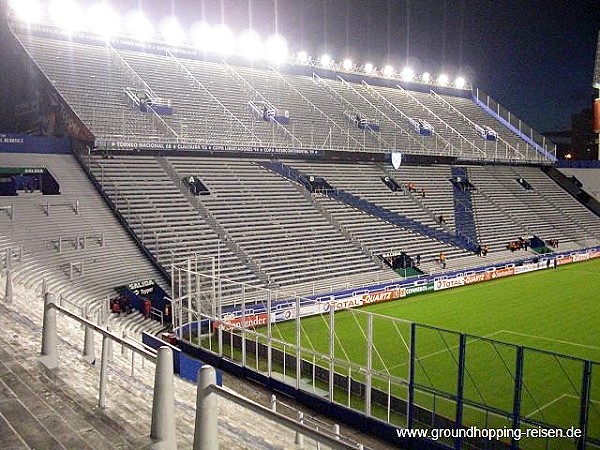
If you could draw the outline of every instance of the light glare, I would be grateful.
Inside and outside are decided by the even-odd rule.
[[[328,67],[332,64],[332,60],[330,56],[326,54],[325,54],[320,58],[320,62],[323,67]]]
[[[265,47],[266,47],[266,51],[267,59],[271,62],[275,64],[280,64],[286,61],[288,56],[288,50],[287,41],[282,36],[278,35],[273,35],[267,39]]]
[[[348,71],[352,69],[353,67],[353,63],[351,59],[347,58],[343,61],[343,68]]]
[[[257,32],[253,30],[244,30],[238,39],[238,49],[241,56],[245,58],[250,60],[254,60],[262,57],[263,52],[263,48],[261,39]]]
[[[152,25],[143,12],[138,10],[133,12],[129,14],[127,21],[127,27],[130,33],[138,40],[142,42],[146,42],[151,39],[154,33],[154,30]]]
[[[447,86],[447,85],[449,81],[449,77],[445,74],[441,74],[438,79],[438,83],[443,86]]]
[[[17,17],[21,20],[29,24],[39,22],[42,17],[42,10],[40,5],[37,0],[11,0],[9,5]]]
[[[455,82],[455,86],[460,89],[463,89],[466,85],[466,81],[464,77],[460,76],[456,78]]]
[[[383,73],[386,77],[392,77],[394,73],[394,70],[392,66],[390,65],[386,65],[388,66],[385,66]]]
[[[374,67],[372,63],[366,63],[364,67],[364,69],[367,74],[371,74],[374,70]]]
[[[402,79],[405,81],[412,81],[412,80],[414,76],[414,71],[410,68],[406,67],[408,68],[404,68],[401,74]]]
[[[309,58],[309,57],[306,51],[300,51],[297,56],[298,63],[305,64],[308,62]]]
[[[429,72],[426,72],[422,74],[422,80],[427,83],[430,82],[431,78],[431,76]]]
[[[71,0],[54,0],[50,3],[49,8],[50,16],[55,24],[69,34],[80,29],[82,22],[82,11],[78,4]]]
[[[118,34],[120,27],[120,19],[118,15],[111,10],[109,6],[103,3],[96,3],[90,7],[87,17],[88,23],[88,28],[107,39]]]
[[[236,46],[235,39],[230,29],[224,24],[220,24],[213,28],[213,33],[211,37],[212,43],[209,47],[212,51],[220,54],[224,56],[229,55],[235,52]]]
[[[177,46],[182,44],[185,38],[184,32],[181,28],[177,19],[173,16],[164,19],[161,26],[161,33],[165,40],[168,44],[173,46]]]
[[[192,42],[195,48],[199,50],[206,51],[211,51],[213,46],[211,44],[211,40],[212,30],[209,24],[202,22],[196,24],[192,27],[191,36]]]

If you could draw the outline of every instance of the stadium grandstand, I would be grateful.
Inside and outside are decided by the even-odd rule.
[[[330,322],[333,343],[333,311],[403,297],[441,283],[468,284],[465,277],[481,275],[480,281],[564,263],[600,255],[600,192],[598,168],[558,167],[555,146],[465,79],[377,68],[289,54],[281,38],[270,39],[265,58],[250,63],[241,55],[222,56],[218,51],[153,35],[142,38],[140,31],[107,36],[104,29],[78,29],[44,10],[36,17],[28,0],[4,5],[1,35],[3,52],[14,56],[4,70],[16,97],[14,133],[0,134],[0,265],[4,295],[0,303],[0,448],[158,448],[150,430],[152,370],[124,349],[111,362],[109,408],[93,408],[96,388],[89,385],[99,368],[95,358],[79,361],[83,327],[62,323],[60,369],[42,371],[36,361],[45,309],[39,294],[53,293],[60,307],[130,341],[156,346],[159,337],[195,357],[263,385],[256,388],[224,373],[225,382],[260,403],[272,402],[269,388],[285,395],[295,420],[298,407],[318,417],[317,431],[342,421],[342,448],[518,448],[513,439],[487,447],[484,441],[406,441],[395,434],[398,428],[412,428],[414,424],[462,426],[461,415],[414,405],[411,375],[400,381],[405,397],[395,401],[393,369],[377,384],[370,365],[335,364],[332,345],[325,356],[271,343],[271,330],[279,316],[298,322],[307,301]],[[299,448],[298,433],[225,401],[219,407],[221,448]],[[192,384],[176,379],[177,445],[192,448],[195,393]],[[600,433],[591,435],[578,448],[600,449]],[[372,344],[374,319],[365,319],[364,339]],[[519,410],[510,410],[508,424],[518,424]],[[263,337],[254,325],[264,325],[270,335]],[[285,375],[294,364],[295,376]],[[484,414],[501,414],[492,407]],[[329,301],[327,310],[315,307]]]

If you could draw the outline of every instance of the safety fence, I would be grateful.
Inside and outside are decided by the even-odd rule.
[[[387,437],[394,440],[398,428],[417,429],[467,429],[471,428],[516,430],[497,441],[480,437],[438,438],[437,442],[456,449],[473,446],[486,449],[501,448],[552,449],[567,448],[600,449],[600,363],[502,341],[510,331],[500,330],[488,336],[477,336],[414,323],[353,308],[352,300],[317,301],[231,281],[196,272],[185,265],[173,267],[173,303],[176,332],[179,340],[187,345],[186,351],[196,352],[252,371],[257,378],[307,394],[315,401],[347,408],[347,421],[358,423],[368,417],[387,425]],[[236,312],[224,309],[220,292],[239,292]],[[392,300],[392,294],[377,300]],[[315,315],[300,320],[309,311]],[[568,437],[552,439],[558,433]]]

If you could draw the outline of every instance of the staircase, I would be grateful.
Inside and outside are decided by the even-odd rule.
[[[473,205],[471,196],[471,192],[467,189],[462,189],[455,185],[453,186],[454,202],[454,212],[456,232],[458,236],[460,236],[467,240],[470,244],[476,247],[479,240],[475,220]],[[451,171],[453,177],[459,177],[463,179],[468,179],[467,169],[464,167],[452,166]]]
[[[121,420],[117,420],[99,411],[95,404],[74,391],[61,380],[34,364],[35,359],[22,357],[23,349],[13,347],[13,341],[0,336],[0,446],[5,449],[79,449],[83,450],[110,449],[141,449],[150,448],[152,441],[146,436],[141,435]],[[3,306],[0,306],[3,315],[14,315]]]
[[[331,190],[325,190],[324,194],[333,199],[388,222],[394,225],[437,240],[446,243],[471,251],[475,251],[477,245],[460,236],[455,236],[447,232],[435,229],[389,210],[348,192],[338,189]],[[262,166],[283,176],[295,182],[301,182],[301,180],[306,178],[300,171],[284,164],[281,162],[278,161],[274,162],[265,162],[261,163]]]
[[[170,163],[166,157],[157,157],[156,160],[176,186],[179,186],[181,193],[198,212],[201,218],[209,225],[231,252],[235,254],[243,263],[250,267],[259,279],[266,285],[270,284],[268,276],[261,270],[259,266],[238,244],[235,240],[230,238],[227,232],[202,203],[197,196],[192,195],[187,187],[180,182],[182,177]]]

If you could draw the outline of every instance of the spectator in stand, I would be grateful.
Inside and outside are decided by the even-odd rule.
[[[439,215],[439,222],[440,226],[442,224],[446,224],[446,220],[444,215],[443,213]]]
[[[421,197],[424,198],[426,197],[426,192],[425,188],[421,188]]]
[[[439,258],[440,262],[441,265],[444,270],[446,268],[446,264],[447,258],[444,252],[440,252]]]
[[[489,251],[489,247],[486,245],[484,245],[482,249],[482,257],[486,257]]]
[[[121,303],[119,298],[117,298],[111,300],[111,312],[116,313],[120,315],[120,314],[122,311]]]
[[[151,308],[152,307],[151,300],[148,298],[147,297],[143,304],[144,313],[145,319],[149,319],[150,318]]]
[[[166,302],[163,314],[163,319],[165,324],[167,324],[171,323],[171,306],[169,302]]]
[[[476,254],[481,257],[483,252],[483,249],[481,245],[478,245],[476,249]]]
[[[408,192],[414,193],[415,191],[416,193],[416,188],[414,183],[412,182],[408,182],[407,185]]]
[[[419,266],[420,266],[421,260],[421,256],[422,255],[418,254],[416,256],[416,265]]]
[[[123,295],[120,296],[121,310],[126,314],[128,314],[132,312],[131,304],[130,300],[127,296]]]

